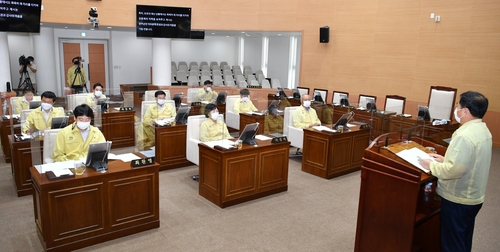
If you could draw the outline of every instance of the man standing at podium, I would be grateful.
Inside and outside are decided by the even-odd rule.
[[[419,161],[423,167],[429,169],[434,176],[438,178],[438,185],[436,191],[441,197],[441,247],[444,252],[448,251],[453,252],[471,251],[475,218],[482,206],[490,167],[492,151],[492,136],[482,119],[488,108],[488,99],[478,92],[468,91],[460,95],[460,100],[455,109],[454,114],[456,121],[462,125],[452,134],[452,139],[444,157],[436,154],[430,155],[435,159],[420,159]]]

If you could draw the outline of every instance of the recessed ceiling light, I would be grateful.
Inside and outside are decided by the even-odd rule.
[[[281,34],[276,34],[279,36],[281,36]]]
[[[106,28],[111,29],[113,28],[109,26]]]
[[[243,30],[241,33],[245,33]]]
[[[215,33],[213,32],[210,34],[215,35]]]
[[[66,29],[69,27],[66,27],[68,26],[64,27]]]
[[[81,37],[86,37],[86,33],[85,32],[81,32]]]
[[[225,36],[228,37],[230,36]]]
[[[96,29],[92,28],[89,30],[93,31]]]

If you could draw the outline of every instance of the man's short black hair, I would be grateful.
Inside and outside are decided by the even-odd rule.
[[[57,97],[54,92],[50,91],[46,91],[41,94],[41,99],[46,98],[52,99],[55,104],[55,101],[56,103]]]
[[[214,110],[215,109],[217,109],[217,105],[216,105],[212,103],[208,104],[207,104],[205,108],[204,113],[206,118],[210,118],[209,117],[210,112]]]
[[[96,88],[96,87],[101,86],[99,87],[104,88],[102,84],[100,83],[95,83],[93,86],[94,91]]]
[[[483,118],[488,108],[488,100],[485,96],[478,92],[472,91],[468,91],[461,94],[459,103],[461,108],[468,108],[468,109],[472,115],[473,116],[477,118]]]
[[[245,88],[246,89],[241,89],[240,91],[240,95],[250,95],[250,91],[249,90]]]
[[[92,108],[86,104],[80,104],[82,105],[78,105],[73,111],[73,113],[75,117],[76,118],[80,116],[86,116],[92,118],[94,117]]]
[[[213,84],[212,81],[208,80],[207,79],[204,83],[204,85],[212,85]]]
[[[34,57],[33,56],[28,56],[27,59],[31,60],[29,61],[34,61]]]
[[[155,98],[159,96],[159,95],[163,95],[166,96],[166,93],[163,91],[161,90],[159,90],[155,92]]]

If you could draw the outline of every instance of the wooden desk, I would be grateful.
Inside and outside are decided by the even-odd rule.
[[[11,155],[13,159],[11,163],[11,167],[12,175],[14,180],[14,184],[18,197],[29,195],[33,194],[33,189],[32,185],[31,176],[29,169],[32,165],[32,150],[30,141],[25,141],[15,142],[13,136],[9,135],[8,137]],[[40,142],[40,157],[43,157],[43,139]]]
[[[202,104],[202,105],[193,106],[189,105],[191,107],[190,111],[189,116],[198,115],[204,115],[204,111],[206,104]],[[217,108],[218,108],[220,114],[225,114],[226,108],[226,104],[219,104],[221,103],[217,104]]]
[[[421,124],[422,128],[421,129],[413,130],[412,133],[413,136],[423,137],[425,139],[444,146],[448,146],[447,142],[443,141],[443,139],[450,138],[455,130],[457,130],[461,125],[453,120],[450,124],[442,125],[435,125],[433,126],[431,122],[421,120],[417,120],[414,118],[407,118],[399,116],[391,116],[390,125],[390,132],[401,130],[404,132],[408,132],[404,130]]]
[[[301,104],[301,103],[300,99],[288,98],[282,98],[287,100],[285,101],[287,102],[291,105],[289,106],[300,106]],[[275,95],[276,94],[268,94],[267,98],[268,100],[268,106],[270,105],[272,101],[277,100],[283,101],[280,103],[285,103],[280,97]],[[281,110],[284,110],[282,109],[284,108],[280,107]],[[279,104],[281,105],[283,104]]]
[[[0,130],[1,144],[3,151],[4,156],[6,163],[10,163],[11,161],[11,153],[10,149],[8,136],[12,134],[11,129],[11,123],[9,119],[5,119],[1,118]],[[21,128],[16,128],[13,134],[17,134],[21,133]],[[18,119],[13,119],[13,125],[19,124],[20,123]]]
[[[102,113],[102,132],[107,141],[112,141],[112,148],[119,148],[133,146],[135,145],[135,122],[134,118],[135,114],[135,111],[117,111],[112,109],[107,113]]]
[[[390,122],[391,116],[396,114],[396,112],[384,111],[370,112],[363,110],[359,110],[347,107],[335,106],[333,109],[334,116],[333,123],[335,123],[342,115],[351,111],[355,113],[353,120],[363,122],[368,124],[372,126],[371,138],[372,140],[379,136],[379,135],[384,134],[390,132]]]
[[[128,163],[117,160],[109,162],[109,170],[105,173],[100,173],[88,167],[83,175],[50,182],[44,174],[40,174],[34,167],[30,168],[34,191],[33,198],[35,223],[39,239],[43,246],[45,251],[70,251],[132,234],[159,227],[159,164],[132,169]]]
[[[156,142],[155,154],[156,162],[160,164],[160,170],[165,170],[192,165],[192,163],[188,161],[186,157],[187,125],[181,124],[176,124],[175,126],[159,127],[155,126],[155,144]]]
[[[287,190],[288,177],[288,165],[290,142],[273,144],[269,141],[264,141],[256,140],[259,146],[256,147],[244,144],[242,150],[233,150],[221,151],[210,147],[202,143],[199,144],[199,194],[218,206],[222,208],[277,193],[282,192]]]
[[[370,147],[366,149],[361,170],[361,181],[355,244],[355,251],[440,251],[440,201],[435,199],[436,178],[423,173],[417,168],[398,157],[384,148],[385,142],[385,134],[374,140]],[[415,142],[421,143],[423,140],[423,146],[433,146],[439,154],[444,155],[446,148],[428,141],[415,138]],[[432,193],[424,193],[425,184],[433,180]],[[400,140],[391,140],[390,144],[400,142]]]
[[[304,129],[303,151],[302,164],[302,171],[307,172],[320,177],[328,179],[352,172],[360,169],[364,153],[364,149],[369,145],[369,130],[361,130],[357,127],[351,127],[351,131],[342,133],[329,133],[318,131],[314,129]]]
[[[241,134],[245,127],[245,125],[257,122],[259,123],[259,127],[257,133],[258,134],[263,134],[264,132],[265,116],[263,115],[259,115],[243,113],[240,113],[240,126],[239,133]]]

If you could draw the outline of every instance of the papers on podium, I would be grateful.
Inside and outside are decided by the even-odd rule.
[[[418,161],[420,158],[425,159],[433,159],[433,158],[429,156],[429,154],[415,147],[412,148],[403,150],[395,154],[405,160],[426,173],[429,173],[429,170],[422,167]]]

